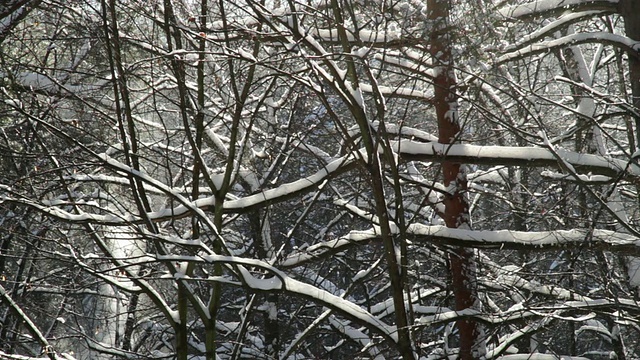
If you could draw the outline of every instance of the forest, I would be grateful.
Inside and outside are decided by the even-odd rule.
[[[572,360],[640,359],[640,0],[5,0],[0,3],[0,360],[174,359],[178,360],[435,359]]]

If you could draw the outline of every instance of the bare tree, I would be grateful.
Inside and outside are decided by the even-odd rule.
[[[636,2],[586,1],[474,2],[452,1],[363,2],[343,0],[317,1],[78,1],[66,3],[46,1],[16,2],[0,7],[0,114],[2,165],[0,176],[0,312],[0,356],[8,358],[240,358],[291,359],[321,358],[486,359],[633,358],[638,356],[638,184],[637,61],[638,37],[632,19]]]

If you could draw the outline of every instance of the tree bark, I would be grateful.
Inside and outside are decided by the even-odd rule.
[[[634,0],[621,0],[619,4],[620,8],[620,13],[624,20],[626,36],[634,40],[640,41],[640,20],[639,16],[640,12],[640,1]],[[630,51],[628,53],[629,78],[631,85],[631,101],[636,109],[640,109],[640,52],[637,51],[634,53]],[[636,131],[636,146],[640,146],[640,117],[634,116]]]
[[[458,141],[461,134],[461,126],[457,117],[457,96],[455,91],[456,81],[454,70],[454,61],[451,50],[452,35],[449,30],[448,22],[451,2],[443,0],[428,0],[427,5],[429,10],[427,16],[433,26],[430,38],[430,53],[435,67],[434,94],[434,102],[438,125],[438,142],[444,144],[452,144]],[[445,160],[442,164],[443,178],[446,191],[443,200],[445,207],[443,219],[448,228],[470,228],[469,213],[469,207],[465,195],[467,187],[466,175],[460,163]],[[450,273],[455,300],[455,309],[459,311],[472,308],[478,308],[479,304],[476,287],[474,253],[472,249],[461,247],[454,247],[449,254]],[[479,359],[484,357],[483,335],[478,323],[472,319],[463,319],[457,321],[460,345],[459,359]]]

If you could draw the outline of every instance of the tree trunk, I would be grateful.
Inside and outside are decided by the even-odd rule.
[[[620,13],[624,19],[626,36],[636,41],[640,41],[640,23],[639,19],[640,9],[640,1],[634,0],[621,0],[619,4],[620,8]],[[640,109],[640,53],[628,51],[628,55],[629,75],[631,86],[632,103],[636,109]],[[640,117],[634,116],[636,131],[636,142],[637,146],[640,146]]]
[[[449,1],[441,0],[429,0],[427,6],[429,10],[428,17],[433,26],[430,39],[430,53],[432,57],[435,69],[434,92],[434,101],[438,124],[438,142],[445,144],[451,144],[457,142],[461,133],[461,127],[457,115],[457,96],[455,92],[456,82],[450,44],[452,40],[448,24],[450,5]],[[443,200],[445,207],[443,219],[448,228],[470,228],[469,213],[469,208],[465,195],[467,185],[466,176],[461,164],[445,160],[442,165],[444,184],[447,190]],[[450,271],[455,299],[455,307],[457,311],[475,308],[479,307],[476,287],[474,254],[472,249],[456,247],[449,254]],[[472,319],[464,319],[457,322],[460,339],[460,348],[459,359],[479,359],[484,357],[483,335],[478,323]]]

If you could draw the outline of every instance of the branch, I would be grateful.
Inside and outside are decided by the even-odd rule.
[[[413,241],[439,245],[452,245],[485,249],[549,250],[584,247],[612,252],[617,252],[627,255],[640,255],[640,238],[627,234],[615,231],[595,229],[596,230],[581,229],[531,232],[523,231],[499,230],[469,230],[449,228],[441,225],[426,225],[414,223],[408,226],[406,233]],[[344,251],[349,247],[355,245],[362,245],[371,241],[380,241],[379,231],[375,228],[362,231],[351,231],[346,235],[336,239],[312,245],[301,251],[295,252],[290,255],[279,264],[283,267],[297,267],[315,259],[321,258]],[[394,233],[398,233],[397,227],[392,226]]]
[[[42,0],[12,0],[14,1],[9,1],[2,5],[0,5],[0,44],[7,38],[10,33],[21,21],[25,19],[28,14],[42,2]]]
[[[167,255],[157,257],[159,261],[182,262],[186,261],[193,262],[222,263],[236,265],[238,270],[237,274],[241,279],[242,285],[256,291],[277,292],[282,291],[309,299],[335,311],[340,314],[363,325],[379,334],[392,343],[397,344],[398,338],[395,328],[388,325],[366,310],[351,302],[320,288],[297,280],[290,277],[285,273],[264,261],[239,257],[210,254],[197,256]],[[275,275],[271,278],[259,279],[252,275],[244,266],[255,267]],[[206,280],[235,285],[241,285],[225,278],[219,277],[210,277]],[[177,273],[173,276],[186,280],[192,279],[182,273]]]
[[[18,304],[16,304],[6,291],[4,287],[0,284],[0,295],[4,301],[6,301],[11,308],[17,315],[27,326],[29,330],[32,334],[37,340],[43,348],[43,352],[52,360],[56,360],[56,355],[52,347],[44,336],[30,318],[27,314],[25,314]]]
[[[524,45],[549,35],[550,37],[553,33],[574,23],[588,18],[592,18],[598,15],[602,15],[606,12],[594,10],[595,11],[576,12],[572,12],[568,14],[564,14],[557,19],[537,30],[525,35],[515,44],[511,45],[504,49],[504,51],[512,51],[523,46]]]
[[[537,16],[546,16],[565,13],[569,10],[574,11],[603,10],[610,12],[616,12],[619,0],[539,0],[528,3],[517,5],[512,5],[504,7],[499,10],[500,15],[510,18],[517,18],[524,19]]]
[[[554,49],[564,47],[593,42],[612,45],[620,48],[632,53],[634,53],[640,50],[640,42],[624,36],[607,32],[595,32],[591,33],[577,33],[569,35],[556,39],[548,41],[532,44],[518,50],[504,54],[496,60],[496,64],[500,64],[509,61],[519,60],[525,57],[548,52]]]
[[[525,166],[530,167],[548,167],[561,168],[556,155],[547,148],[531,147],[484,146],[461,144],[448,144],[428,143],[402,139],[398,141],[391,141],[391,146],[404,161],[414,160],[436,162],[448,161],[471,164]],[[224,213],[243,213],[272,204],[281,202],[316,188],[325,181],[336,177],[351,170],[357,166],[355,159],[366,156],[361,149],[331,162],[314,174],[261,192],[237,199],[224,201]],[[213,196],[190,201],[163,183],[141,172],[137,172],[110,158],[102,157],[106,164],[120,172],[129,173],[181,203],[175,207],[161,209],[148,214],[150,219],[155,222],[183,218],[194,213],[204,216],[203,211],[212,210],[216,205]],[[640,166],[628,162],[624,160],[589,154],[568,151],[563,149],[556,149],[557,155],[576,170],[586,174],[608,176],[614,179],[620,177],[632,183],[640,183]],[[83,223],[90,222],[108,225],[120,225],[141,222],[141,218],[133,213],[126,216],[104,215],[87,213],[73,214],[55,206],[37,203],[28,199],[7,195],[0,192],[0,203],[4,201],[22,204],[67,222]],[[12,193],[8,187],[0,187],[4,193]]]

